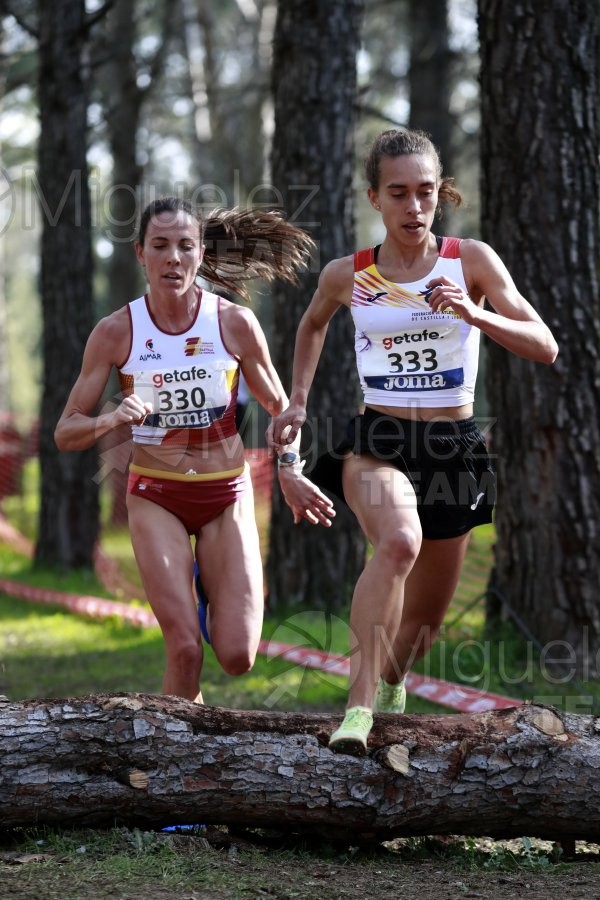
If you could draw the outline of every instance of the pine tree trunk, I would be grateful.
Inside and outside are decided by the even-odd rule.
[[[356,89],[356,54],[358,50],[362,4],[359,0],[329,0],[319,4],[293,0],[280,0],[275,34],[273,70],[275,129],[273,148],[273,182],[287,216],[312,234],[318,246],[309,272],[302,274],[300,287],[277,285],[273,293],[273,333],[270,350],[286,390],[290,390],[293,350],[298,323],[317,285],[319,270],[330,260],[352,252],[355,248],[352,203],[354,112]],[[301,604],[320,609],[336,609],[345,603],[364,563],[365,545],[353,516],[338,502],[338,515],[330,533],[304,523],[295,527],[276,483],[273,498],[268,569],[269,603],[272,609]],[[331,322],[323,355],[309,399],[308,421],[303,430],[303,448],[306,454],[308,478],[316,457],[342,437],[348,419],[357,412],[358,394],[351,319],[348,310],[340,310]]]
[[[451,154],[452,118],[450,107],[452,80],[452,54],[449,43],[448,6],[447,0],[420,0],[420,2],[409,4],[410,30],[410,65],[409,69],[410,127],[424,130],[430,134],[440,153],[445,172],[451,173],[453,169]]]
[[[599,53],[600,12],[596,4],[574,4],[564,0],[549,5],[542,15],[535,0],[501,3],[496,0],[479,0],[482,108],[482,235],[501,255],[522,292],[552,328],[561,350],[553,368],[518,359],[490,342],[487,380],[490,414],[498,418],[491,435],[499,479],[496,557],[492,584],[541,642],[565,641],[553,652],[585,675],[597,672],[596,656],[600,647],[600,610],[598,604],[598,572],[600,568],[600,436],[598,392],[600,382],[599,203]]]
[[[114,245],[108,267],[110,290],[108,305],[111,312],[143,293],[145,284],[133,248],[138,216],[139,191],[143,170],[138,161],[138,133],[143,94],[137,84],[138,68],[134,53],[134,46],[138,36],[135,16],[136,0],[120,0],[106,20],[106,44],[101,48],[111,55],[102,72],[102,84],[110,150],[113,163],[110,202],[107,206],[107,235]]]
[[[53,439],[54,429],[80,368],[84,344],[93,325],[91,221],[86,154],[86,92],[82,74],[82,57],[85,38],[85,0],[57,0],[53,3],[39,3],[39,99],[41,130],[39,145],[39,192],[43,216],[41,275],[43,321],[44,383],[40,419],[41,502],[36,560],[40,564],[92,568],[93,550],[98,534],[98,488],[93,478],[97,471],[96,450],[59,454]]]
[[[409,4],[410,40],[409,91],[410,113],[410,127],[424,130],[430,135],[440,154],[444,174],[452,174],[454,170],[454,149],[453,140],[454,120],[451,110],[451,100],[454,69],[454,58],[450,46],[447,0],[421,0]],[[452,233],[452,207],[447,207],[436,221],[435,230],[438,235]]]
[[[110,826],[120,824],[155,827],[200,823],[285,828],[356,843],[387,840],[401,836],[453,834],[599,841],[600,809],[591,799],[600,792],[600,741],[597,718],[580,715],[561,715],[547,707],[527,706],[472,715],[416,716],[377,715],[369,741],[369,755],[362,759],[332,752],[326,744],[340,716],[226,710],[169,697],[127,694],[18,702],[0,701],[0,803],[4,828],[40,825]]]
[[[145,285],[133,247],[138,216],[139,192],[143,170],[138,161],[138,133],[143,94],[137,83],[137,66],[134,51],[137,33],[135,0],[120,0],[106,20],[106,43],[99,52],[109,54],[109,59],[103,71],[101,88],[103,92],[109,143],[113,164],[110,202],[107,206],[108,223],[107,236],[112,242],[112,254],[108,263],[109,294],[108,305],[109,312],[119,308],[143,293]],[[106,464],[112,501],[111,520],[113,525],[127,524],[126,491],[128,471],[127,467],[132,449],[130,429],[119,429],[103,437],[101,448],[102,460]],[[115,394],[118,390],[116,374],[110,380]]]

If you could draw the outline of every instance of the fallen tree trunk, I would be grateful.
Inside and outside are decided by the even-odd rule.
[[[0,702],[0,825],[7,827],[41,824],[60,825],[160,827],[173,824],[220,823],[321,833],[331,840],[376,841],[411,835],[444,834],[483,835],[498,838],[526,836],[560,840],[600,840],[600,720],[591,716],[563,714],[537,705],[470,715],[376,715],[367,758],[331,753],[326,740],[341,716],[230,710],[200,706],[177,698],[137,694],[121,694],[46,701]]]

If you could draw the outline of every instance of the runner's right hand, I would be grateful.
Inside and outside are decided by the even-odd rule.
[[[306,408],[298,404],[289,406],[278,415],[272,418],[266,433],[267,442],[269,447],[276,450],[285,450],[288,446],[294,442],[302,426],[306,420]]]

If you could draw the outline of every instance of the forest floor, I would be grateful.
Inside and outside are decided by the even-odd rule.
[[[326,898],[376,897],[393,899],[446,900],[489,897],[501,900],[527,895],[528,899],[595,900],[600,896],[600,847],[578,843],[574,862],[556,860],[556,848],[545,842],[532,842],[526,847],[519,841],[496,842],[453,837],[401,840],[372,848],[311,846],[306,840],[273,833],[234,833],[214,828],[198,834],[171,834],[116,829],[103,835],[99,831],[47,832],[44,839],[32,832],[15,844],[15,834],[0,843],[0,878],[2,897],[53,900],[154,900],[188,900],[236,898]]]

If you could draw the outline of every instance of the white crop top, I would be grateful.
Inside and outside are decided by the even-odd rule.
[[[188,330],[173,334],[161,330],[153,319],[145,295],[128,304],[132,333],[131,348],[126,362],[119,370],[122,391],[126,394],[134,392],[144,401],[152,404],[153,412],[146,416],[143,424],[132,426],[133,442],[143,444],[161,444],[166,443],[182,445],[205,443],[221,439],[235,433],[235,414],[240,361],[228,351],[223,341],[219,318],[220,297],[203,289],[199,295],[199,306],[196,318]]]
[[[354,253],[355,271],[351,307],[355,328],[355,348],[359,377],[366,404],[393,406],[450,407],[473,402],[478,363],[480,331],[466,323],[454,311],[430,312],[426,283],[437,276],[446,275],[467,291],[460,258],[460,238],[442,238],[438,259],[432,270],[417,282],[400,284],[388,281],[379,272],[376,265],[376,247]]]

